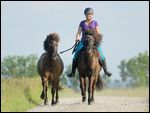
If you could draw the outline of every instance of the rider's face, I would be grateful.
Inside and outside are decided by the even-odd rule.
[[[89,13],[85,15],[86,19],[87,20],[91,20],[93,17],[93,13]]]

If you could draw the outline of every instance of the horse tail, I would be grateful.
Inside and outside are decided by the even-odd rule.
[[[58,86],[58,90],[61,91],[65,88],[59,85]],[[52,83],[53,82],[49,81],[48,82],[49,87],[52,87]]]
[[[62,91],[64,88],[60,86],[58,88],[59,91]]]
[[[100,91],[101,90],[103,89],[103,82],[100,76],[100,74],[98,74],[98,76],[96,84],[96,89]]]

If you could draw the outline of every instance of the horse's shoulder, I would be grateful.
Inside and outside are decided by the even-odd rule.
[[[62,64],[63,62],[59,54],[57,56],[57,60],[61,62]]]
[[[99,53],[97,47],[94,47],[94,55],[97,57],[99,57]]]
[[[46,52],[44,53],[40,56],[40,57],[38,62],[43,64],[44,62],[44,64],[50,61],[47,59],[49,59],[48,57],[48,53]]]

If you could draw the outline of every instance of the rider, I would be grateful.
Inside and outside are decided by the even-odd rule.
[[[86,20],[81,21],[79,25],[78,31],[76,35],[76,42],[79,42],[78,46],[76,48],[75,54],[73,59],[72,68],[72,72],[66,76],[70,77],[75,77],[75,72],[77,65],[77,59],[79,52],[83,47],[84,33],[86,30],[91,29],[95,29],[97,32],[98,33],[100,34],[99,26],[97,22],[98,21],[93,20],[93,9],[91,8],[87,8],[84,10],[84,14],[86,18]],[[99,62],[100,62],[103,68],[105,73],[109,76],[111,76],[111,74],[107,69],[106,62],[105,58],[103,54],[100,46],[97,46],[98,52],[99,50],[100,56],[102,58],[99,58]],[[82,37],[80,42],[80,36],[82,32]]]

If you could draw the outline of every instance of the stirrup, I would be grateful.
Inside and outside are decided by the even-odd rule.
[[[106,72],[106,73],[108,76],[109,77],[113,74],[109,72]]]
[[[66,75],[68,76],[66,77],[72,78],[70,77],[75,77],[75,74],[71,73]]]

